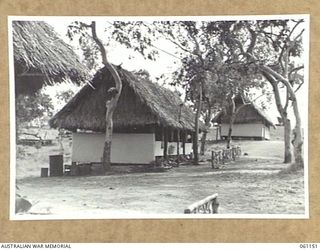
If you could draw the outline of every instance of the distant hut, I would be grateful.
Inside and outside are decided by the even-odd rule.
[[[124,69],[117,67],[118,72],[123,82],[123,88],[117,106],[113,115],[113,120],[114,132],[112,141],[111,162],[121,164],[147,164],[153,161],[158,157],[177,154],[178,137],[179,139],[180,154],[190,154],[192,151],[192,137],[195,131],[194,120],[195,116],[189,108],[183,105],[180,99],[175,93],[148,80]],[[106,68],[102,68],[95,75],[90,84],[83,87],[49,122],[52,128],[61,128],[73,131],[72,161],[80,163],[89,162],[101,162],[104,143],[105,124],[105,117],[106,109],[105,105],[107,90],[115,85],[112,76]]]
[[[76,83],[83,81],[88,77],[88,69],[79,61],[78,57],[69,45],[66,44],[57,34],[50,25],[41,21],[12,21],[13,41],[14,66],[15,76],[15,87],[16,95],[21,94],[33,94],[45,84],[50,84],[68,79]]]
[[[232,139],[246,139],[269,140],[270,138],[270,127],[275,127],[272,121],[265,112],[261,109],[254,103],[248,103],[243,106],[236,115],[236,117],[232,129]],[[221,110],[213,119],[212,122],[220,125],[220,135],[222,139],[226,139],[228,135],[229,128],[230,116]],[[243,100],[239,95],[235,99],[236,108],[244,104]]]

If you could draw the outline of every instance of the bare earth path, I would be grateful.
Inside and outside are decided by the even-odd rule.
[[[34,205],[30,212],[40,214],[60,215],[68,217],[78,215],[82,217],[93,216],[109,217],[118,214],[128,216],[146,214],[181,214],[186,207],[192,203],[214,193],[219,193],[219,214],[304,214],[304,188],[303,171],[288,174],[280,171],[289,166],[281,163],[282,141],[254,141],[241,143],[242,151],[248,154],[218,170],[211,169],[209,162],[204,162],[198,166],[183,166],[159,173],[120,173],[103,176],[73,177],[52,177],[48,178],[30,177],[22,178],[17,181],[21,194],[27,197]]]

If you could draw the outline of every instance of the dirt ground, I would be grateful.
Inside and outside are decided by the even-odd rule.
[[[94,216],[108,217],[117,216],[134,216],[156,214],[182,214],[185,208],[191,204],[214,193],[219,193],[219,214],[304,214],[304,171],[289,172],[283,171],[289,166],[282,163],[283,141],[279,140],[273,141],[236,141],[235,144],[241,146],[243,154],[247,153],[235,162],[231,162],[219,169],[212,169],[208,161],[210,150],[224,145],[220,144],[210,144],[203,162],[199,166],[185,165],[162,172],[117,173],[113,172],[104,176],[66,177],[60,177],[40,178],[40,167],[48,167],[48,155],[59,151],[58,145],[46,146],[39,149],[29,146],[25,146],[19,151],[24,152],[17,158],[17,179],[18,193],[28,199],[33,205],[27,216],[33,215],[43,217],[50,215],[67,217],[81,216],[79,217]],[[70,157],[70,145],[68,139],[65,143],[65,158]],[[22,217],[26,214],[18,214]]]

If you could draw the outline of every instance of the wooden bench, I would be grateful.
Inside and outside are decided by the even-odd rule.
[[[218,209],[219,205],[217,197],[218,197],[218,194],[216,193],[203,199],[199,201],[194,203],[184,210],[184,214],[189,214],[193,213],[193,214],[197,213],[204,214],[214,214],[218,213]]]

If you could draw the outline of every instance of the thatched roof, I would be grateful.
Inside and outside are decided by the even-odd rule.
[[[274,126],[273,122],[265,112],[255,104],[256,103],[251,102],[242,107],[236,115],[236,117],[234,123],[237,124],[242,123],[246,124],[247,123],[262,122],[269,126]],[[229,123],[230,119],[230,116],[225,113],[226,112],[220,111],[212,120],[213,123]],[[240,98],[238,98],[234,101],[236,102],[236,106],[241,105],[243,104],[243,100]]]
[[[156,125],[159,126],[184,129],[190,131],[194,131],[194,113],[187,107],[183,105],[181,109],[181,117],[179,123],[179,105],[183,103],[180,98],[173,92],[133,73],[118,67],[118,71],[123,83],[123,89],[113,116],[114,129],[134,127],[144,127]],[[54,128],[62,128],[70,130],[82,129],[102,132],[105,131],[105,102],[107,89],[114,86],[114,81],[111,75],[105,67],[98,71],[89,85],[85,85],[49,122],[50,126]]]
[[[88,69],[82,64],[80,62],[78,57],[69,45],[68,45],[60,38],[58,36],[51,26],[41,21],[12,21],[13,35],[13,48],[15,72],[16,90],[17,93],[32,93],[41,88],[44,83],[50,84],[50,81],[56,82],[60,82],[66,79],[70,79],[74,82],[78,83],[85,80],[88,75]]]

